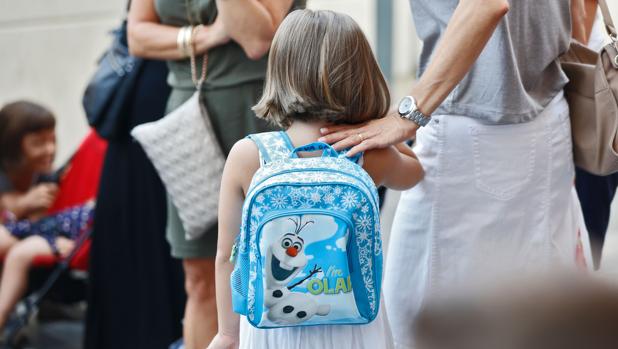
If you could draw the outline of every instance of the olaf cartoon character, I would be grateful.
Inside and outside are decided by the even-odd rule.
[[[287,286],[305,267],[308,263],[308,259],[304,251],[304,239],[298,234],[309,224],[315,223],[311,220],[302,224],[301,219],[287,218],[295,224],[295,231],[284,234],[269,247],[266,255],[265,272],[266,289],[265,296],[265,304],[269,309],[267,316],[270,321],[283,325],[291,325],[306,321],[315,315],[326,316],[330,311],[330,305],[318,305],[308,294],[290,291],[322,270],[316,265],[307,277],[291,286]]]

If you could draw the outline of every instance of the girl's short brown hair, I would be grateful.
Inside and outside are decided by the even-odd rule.
[[[26,101],[18,101],[5,105],[0,111],[0,169],[6,170],[11,167],[18,165],[22,158],[22,143],[23,139],[27,134],[40,131],[54,128],[56,123],[55,118],[51,112],[45,108],[37,104]]]
[[[289,127],[293,120],[316,121],[320,120],[332,123],[347,123],[352,124],[382,117],[387,113],[390,103],[390,96],[386,82],[374,57],[368,42],[361,29],[351,17],[336,12],[320,10],[316,11],[306,9],[292,12],[282,23],[274,37],[271,48],[263,97],[253,109],[259,117],[270,121],[281,127]]]

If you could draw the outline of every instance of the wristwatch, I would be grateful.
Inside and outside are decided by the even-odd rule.
[[[413,96],[406,96],[400,101],[398,109],[399,115],[403,118],[414,122],[418,125],[422,127],[427,125],[431,121],[431,117],[425,115],[419,111],[417,106],[416,101]]]

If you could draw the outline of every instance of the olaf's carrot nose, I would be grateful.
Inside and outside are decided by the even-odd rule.
[[[286,254],[292,257],[296,257],[298,253],[298,251],[295,247],[291,246],[286,249]]]

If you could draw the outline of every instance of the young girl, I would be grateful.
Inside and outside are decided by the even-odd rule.
[[[24,101],[18,101],[5,105],[0,111],[0,210],[9,210],[19,219],[32,217],[34,215],[39,215],[51,206],[56,195],[57,185],[53,183],[42,183],[41,178],[51,173],[56,150],[55,127],[55,118],[49,111],[37,104]]]
[[[320,136],[320,129],[328,125],[359,123],[384,116],[388,110],[390,98],[386,83],[373,56],[367,41],[357,24],[348,16],[328,11],[295,11],[284,20],[272,43],[264,94],[254,109],[258,116],[285,128],[293,147],[315,142]],[[335,348],[339,349],[392,348],[389,327],[385,315],[381,313],[376,320],[366,325],[315,326],[271,329],[255,329],[232,311],[230,281],[233,264],[229,261],[233,243],[240,227],[242,206],[253,176],[260,166],[258,148],[250,139],[244,139],[235,144],[229,155],[222,179],[219,213],[219,236],[216,263],[216,281],[219,322],[219,332],[210,345],[210,349],[246,348],[265,349]],[[422,167],[410,149],[402,145],[366,152],[361,162],[376,184],[396,189],[411,188],[423,178]]]
[[[56,151],[55,118],[49,111],[39,105],[30,102],[20,101],[8,104],[0,110],[0,259],[3,263],[0,287],[0,330],[3,329],[14,306],[19,300],[26,288],[28,268],[36,255],[67,255],[74,246],[73,240],[92,218],[93,203],[70,209],[47,217],[47,211],[53,203],[59,186],[51,181],[52,166]]]

